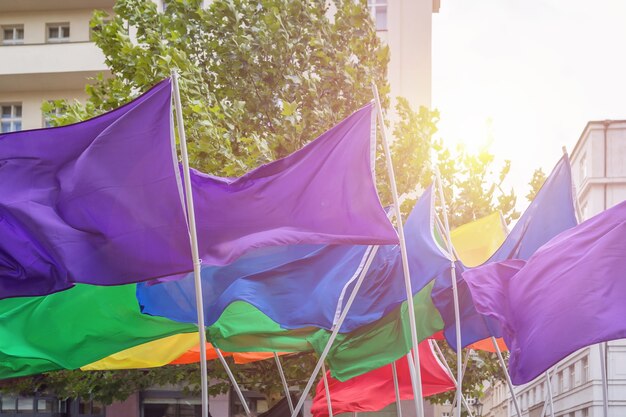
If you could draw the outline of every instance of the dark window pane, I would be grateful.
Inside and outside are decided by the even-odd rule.
[[[62,37],[65,38],[69,38],[70,36],[70,27],[68,26],[64,26],[66,27],[62,27]]]
[[[82,415],[90,413],[89,412],[89,404],[88,402],[81,399],[79,402],[78,409],[79,414],[83,414]]]
[[[16,30],[16,39],[23,40],[24,38],[24,30],[23,28],[19,28],[17,29]]]
[[[57,27],[50,27],[49,30],[49,38],[58,38],[59,36],[59,28]]]
[[[11,106],[2,106],[2,112],[1,117],[4,118],[10,118],[11,116]]]
[[[144,404],[144,417],[176,417],[176,404],[160,404],[152,403],[150,404]]]
[[[13,38],[13,29],[4,29],[3,34],[3,39],[6,40],[12,40]]]
[[[22,129],[22,123],[18,121],[13,123],[13,131],[21,131]]]
[[[15,116],[17,117],[21,117],[22,115],[22,106],[20,105],[16,105],[15,107],[14,105],[15,111]]]

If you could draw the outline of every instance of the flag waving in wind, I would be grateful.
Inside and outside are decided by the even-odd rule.
[[[99,285],[116,285],[185,273],[193,269],[189,240],[170,134],[171,106],[171,81],[165,80],[137,99],[115,110],[84,122],[61,127],[18,132],[0,135],[0,269],[0,298],[43,295],[66,289],[78,282]]]
[[[372,174],[371,147],[371,122],[373,114],[373,104],[368,104],[293,154],[255,169],[238,178],[223,178],[192,172],[192,186],[196,212],[200,254],[205,265],[227,265],[251,249],[292,244],[397,244],[399,239],[380,204]]]

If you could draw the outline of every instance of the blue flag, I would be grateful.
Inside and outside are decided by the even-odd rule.
[[[206,266],[202,268],[203,294],[206,325],[214,324],[228,305],[236,301],[249,302],[287,330],[309,326],[332,329],[368,257],[374,252],[371,246],[328,245],[323,246],[292,246],[254,251],[227,266],[222,267]],[[399,245],[387,245],[379,247],[340,332],[348,332],[379,319],[403,302],[406,298]],[[436,243],[432,232],[433,216],[433,201],[430,187],[417,203],[406,224],[407,246],[414,294],[449,266],[449,261]],[[154,285],[142,284],[138,286],[137,295],[143,312],[185,322],[197,322],[192,274],[182,280]]]
[[[509,259],[518,259],[527,260],[538,248],[563,231],[574,227],[577,223],[574,204],[571,175],[571,169],[568,157],[564,154],[534,199],[518,221],[499,249],[490,258],[485,264],[503,261]],[[477,312],[467,285],[461,275],[467,268],[460,262],[456,262],[457,283],[461,316],[461,338],[463,347],[492,336],[501,337],[502,333],[499,324]],[[444,335],[451,346],[456,350],[456,341],[454,311],[450,274],[447,270],[436,281],[432,297],[444,320],[445,326]]]

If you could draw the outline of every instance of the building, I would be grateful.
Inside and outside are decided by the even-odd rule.
[[[55,2],[48,0],[26,0],[20,1],[0,0],[0,97],[1,115],[0,132],[39,128],[46,126],[45,116],[41,110],[42,103],[47,100],[64,99],[75,99],[82,100],[86,98],[84,90],[88,78],[107,71],[103,54],[90,40],[91,34],[89,22],[94,9],[112,10],[113,0],[71,0],[60,2]]]
[[[608,389],[608,417],[626,416],[626,340],[609,341],[605,352],[602,345],[595,345],[584,348],[564,359],[550,371],[555,417],[604,417],[602,374],[603,369],[607,373]],[[582,218],[587,219],[621,202],[626,200],[626,121],[592,121],[587,124],[571,153],[572,178],[574,184]],[[515,388],[523,417],[541,417],[546,402],[546,412],[550,412],[547,381],[544,375],[529,383]],[[507,386],[501,383],[487,389],[483,402],[485,406],[483,415],[490,417],[507,417],[516,415]]]
[[[399,96],[405,97],[416,111],[421,106],[431,107],[432,39],[432,14],[439,12],[440,0],[368,0],[368,5],[371,11],[379,37],[386,42],[390,50],[390,60],[388,70],[388,77],[391,88],[391,96],[395,98]]]

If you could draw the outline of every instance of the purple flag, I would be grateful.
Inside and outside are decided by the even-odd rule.
[[[224,265],[230,263],[250,249],[270,246],[294,244],[397,244],[398,238],[379,201],[371,170],[371,125],[373,104],[369,104],[356,112],[303,148],[284,158],[262,166],[236,179],[222,178],[193,172],[192,179],[198,231],[200,252],[204,265]]]
[[[540,248],[528,261],[511,260],[466,271],[463,276],[469,287],[477,309],[481,313],[498,321],[502,326],[505,340],[510,351],[510,373],[514,384],[522,384],[532,380],[560,360],[579,349],[592,344],[626,337],[626,275],[626,201],[558,235]]]
[[[116,285],[184,273],[193,269],[188,236],[171,137],[171,81],[165,80],[137,99],[113,111],[81,123],[62,127],[19,132],[0,135],[0,298],[43,295],[71,287],[76,282],[101,285]]]

